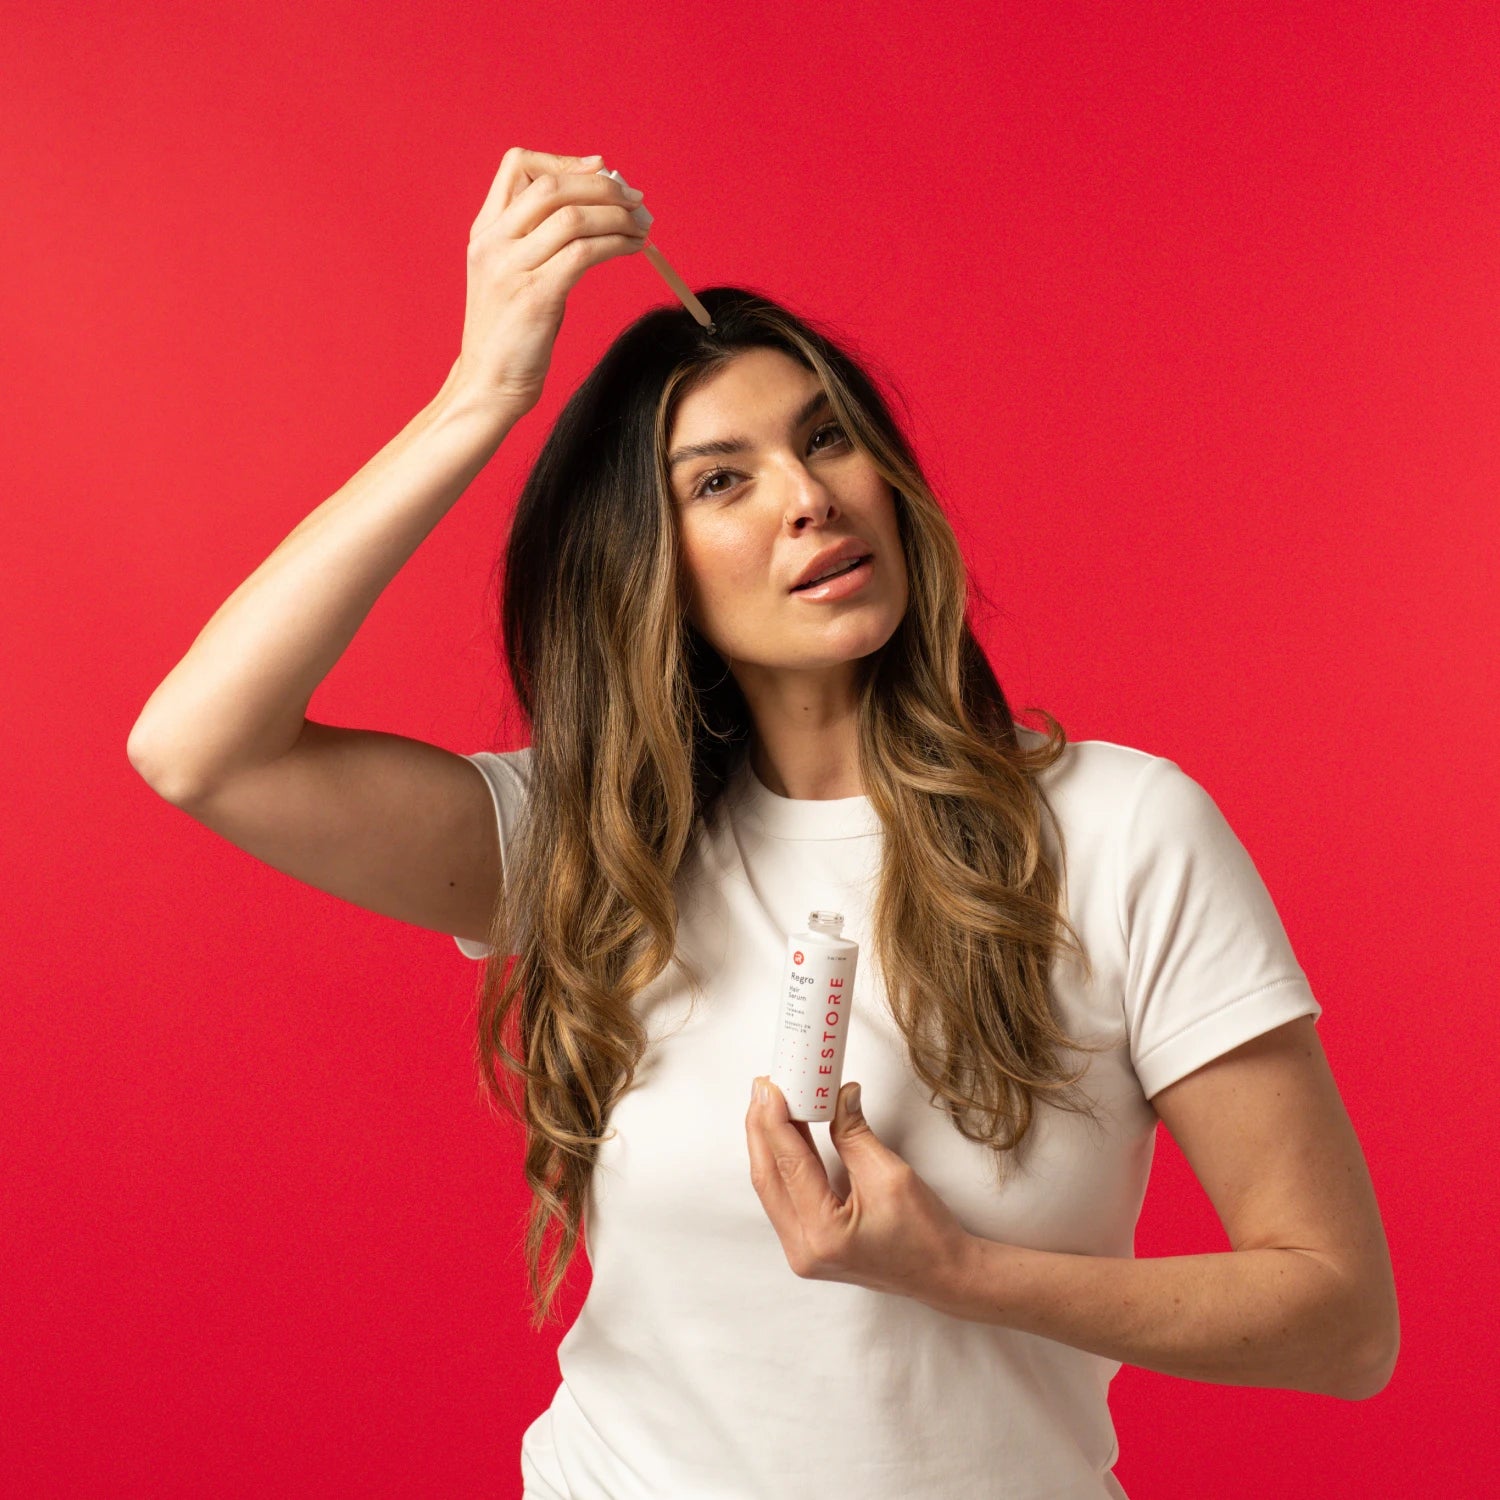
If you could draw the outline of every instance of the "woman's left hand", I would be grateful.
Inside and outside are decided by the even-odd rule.
[[[784,1094],[766,1077],[769,1101],[750,1105],[746,1119],[752,1182],[780,1239],[792,1270],[802,1278],[846,1282],[935,1304],[961,1275],[972,1237],[910,1165],[878,1140],[857,1106],[858,1085],[843,1086],[830,1127],[833,1143],[848,1171],[851,1192],[845,1201],[835,1194],[811,1137],[809,1122],[790,1120]],[[856,1108],[847,1110],[852,1095]]]

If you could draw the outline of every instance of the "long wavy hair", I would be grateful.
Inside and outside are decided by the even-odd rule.
[[[703,977],[676,951],[675,877],[752,741],[753,718],[725,660],[690,623],[666,455],[675,413],[682,399],[745,349],[777,348],[817,374],[847,435],[892,485],[910,586],[908,609],[887,644],[862,662],[857,728],[862,786],[884,827],[883,862],[872,923],[875,955],[915,1073],[962,1134],[1004,1156],[1025,1140],[1040,1100],[1093,1115],[1072,1090],[1089,1066],[1067,1071],[1065,1050],[1097,1051],[1066,1036],[1052,1011],[1048,968],[1065,949],[1093,968],[1061,905],[1063,878],[1047,858],[1040,820],[1051,812],[1037,778],[1065,752],[1068,735],[1049,713],[1047,738],[1028,750],[968,618],[972,585],[955,534],[873,380],[831,335],[758,293],[723,285],[697,294],[714,321],[710,332],[679,307],[655,308],[624,329],[563,408],[523,486],[497,577],[504,654],[514,692],[531,727],[532,781],[522,825],[508,844],[479,1001],[476,1053],[482,1095],[522,1125],[531,1205],[524,1246],[536,1330],[545,1324],[577,1244],[598,1147],[613,1104],[632,1084],[649,1039],[631,999],[675,960],[701,998]],[[542,1268],[554,1218],[558,1243]]]

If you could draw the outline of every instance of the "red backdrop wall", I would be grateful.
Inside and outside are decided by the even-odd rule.
[[[741,281],[843,329],[910,399],[914,437],[995,611],[982,634],[1013,703],[1046,705],[1071,731],[1168,754],[1210,789],[1259,864],[1325,1011],[1319,1030],[1374,1174],[1401,1291],[1403,1350],[1393,1383],[1367,1403],[1121,1372],[1112,1389],[1123,1485],[1136,1497],[1479,1493],[1478,1401],[1496,1367],[1484,1310],[1494,1303],[1496,747],[1498,15],[1493,5],[808,6],[306,4],[8,6],[3,131],[4,577],[7,994],[1,1007],[0,1484],[16,1496],[519,1496],[518,1440],[555,1388],[558,1327],[533,1337],[525,1322],[519,1146],[479,1105],[469,1052],[476,972],[446,937],[359,911],[259,864],[154,796],[126,761],[126,735],[147,697],[231,590],[433,396],[459,346],[466,235],[506,147],[598,153],[646,192],[657,242],[692,285]],[[311,704],[313,718],[423,737],[457,750],[497,747],[506,702],[485,590],[520,480],[564,398],[623,324],[670,294],[642,256],[591,270],[572,297],[545,398],[397,578]],[[1207,1201],[1164,1130],[1136,1249],[1153,1256],[1228,1247]],[[562,1309],[570,1319],[588,1282],[580,1256]]]

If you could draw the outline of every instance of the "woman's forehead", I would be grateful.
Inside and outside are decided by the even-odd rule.
[[[823,387],[816,374],[778,350],[757,349],[747,350],[680,399],[669,431],[669,449],[709,442],[732,444],[749,438],[752,427],[778,432],[786,421],[804,418],[813,400],[824,397]]]

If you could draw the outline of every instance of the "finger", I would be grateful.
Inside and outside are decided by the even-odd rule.
[[[596,172],[602,164],[602,159],[537,152],[511,146],[505,153],[482,207],[471,228],[471,238],[495,222],[516,196],[537,177],[544,174],[583,171]]]
[[[543,172],[524,186],[488,228],[471,232],[470,248],[486,248],[496,239],[507,242],[504,247],[508,263],[516,270],[535,271],[572,241],[608,237],[608,245],[587,247],[600,258],[639,248],[645,241],[651,226],[637,223],[639,206],[616,180],[584,166],[578,173]]]
[[[508,263],[518,271],[534,271],[573,242],[585,243],[590,252],[597,250],[604,254],[618,253],[621,249],[635,249],[644,243],[648,232],[638,226],[628,209],[618,205],[583,205],[576,202],[554,212],[549,212],[532,228],[523,232],[509,229],[511,213],[525,201],[523,196],[499,221],[493,232],[499,234],[512,233],[516,238],[516,247],[508,256]]]
[[[512,147],[506,151],[486,199],[471,229],[471,234],[477,234],[494,223],[519,193],[542,175],[582,171],[597,172],[603,158],[567,156]]]
[[[752,1103],[747,1119],[747,1133],[759,1196],[766,1214],[776,1233],[787,1261],[796,1269],[811,1259],[807,1236],[766,1135],[763,1113],[767,1106]]]
[[[795,1216],[766,1134],[762,1114],[762,1107],[752,1099],[746,1118],[747,1143],[753,1172],[758,1179],[757,1190],[766,1209],[784,1242],[786,1238],[784,1230],[794,1228]]]
[[[822,1222],[830,1208],[838,1206],[839,1201],[833,1191],[821,1157],[812,1142],[809,1125],[790,1120],[784,1097],[777,1086],[768,1080],[771,1098],[765,1105],[751,1106],[759,1111],[758,1122],[777,1175],[803,1229]]]

